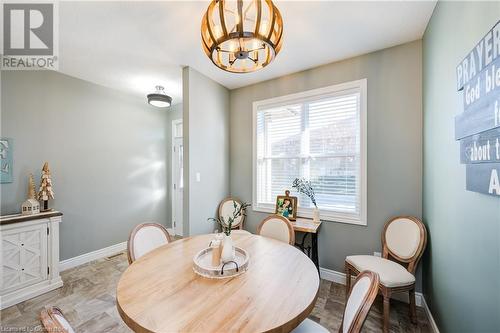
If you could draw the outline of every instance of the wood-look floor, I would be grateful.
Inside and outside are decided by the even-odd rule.
[[[41,331],[41,325],[39,321],[39,314],[44,305],[54,305],[61,308],[77,333],[131,332],[122,321],[116,309],[115,302],[116,286],[121,274],[128,266],[126,254],[121,254],[93,262],[62,272],[63,287],[47,293],[0,311],[0,331],[21,332],[36,332]],[[319,322],[333,332],[337,332],[339,327],[344,306],[344,286],[321,279],[320,291],[318,300],[310,318]],[[391,311],[391,332],[432,332],[424,312],[421,308],[417,308],[418,325],[412,325],[409,319],[407,305],[394,300]],[[364,326],[363,332],[382,332],[382,303],[377,299]]]

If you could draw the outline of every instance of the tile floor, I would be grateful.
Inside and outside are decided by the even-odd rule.
[[[114,256],[96,261],[62,272],[63,287],[47,293],[0,311],[0,331],[19,332],[36,332],[42,330],[38,317],[41,309],[48,304],[58,306],[63,310],[69,321],[79,333],[131,332],[120,318],[115,305],[115,289],[122,272],[129,266],[125,252]],[[321,280],[319,297],[310,318],[319,322],[333,332],[337,332],[340,325],[341,317],[344,306],[344,286],[327,281]],[[394,300],[391,311],[391,332],[431,332],[430,325],[422,308],[417,308],[418,325],[412,325],[408,316],[408,308],[406,304]],[[378,299],[372,309],[362,332],[381,332],[382,322],[382,302]]]

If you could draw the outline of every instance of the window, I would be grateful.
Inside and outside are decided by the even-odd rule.
[[[285,190],[289,189],[299,197],[298,216],[311,217],[313,205],[308,198],[293,191],[291,187],[295,178],[304,178],[312,182],[322,219],[333,221],[366,225],[366,92],[367,81],[365,79],[347,83],[262,101],[254,102],[253,145],[253,209],[258,211],[273,212],[277,195],[283,195]]]

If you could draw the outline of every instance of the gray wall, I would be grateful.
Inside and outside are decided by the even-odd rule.
[[[20,212],[20,204],[26,199],[28,174],[32,172],[38,185],[42,163],[48,161],[52,170],[55,198],[49,205],[64,213],[60,236],[61,259],[66,259],[125,241],[130,230],[137,224],[144,221],[155,221],[165,224],[170,220],[166,204],[166,139],[166,111],[151,107],[142,99],[54,72],[44,71],[7,71],[2,73],[1,84],[1,135],[14,138],[14,183],[1,185],[1,214]]]
[[[184,234],[193,235],[212,232],[214,228],[213,223],[207,222],[207,218],[215,216],[219,202],[229,194],[229,92],[226,88],[189,67],[185,67],[183,71],[184,147],[184,178],[185,182],[184,197]],[[200,183],[196,179],[196,173],[200,174]]]
[[[424,36],[423,46],[424,136],[424,200],[423,215],[429,231],[430,241],[424,261],[424,294],[441,332],[498,332],[500,324],[500,199],[465,190],[465,166],[459,163],[459,142],[454,140],[454,116],[463,112],[462,93],[456,91],[455,67],[500,18],[500,3],[446,2],[438,2]]]
[[[252,201],[252,102],[260,100],[364,78],[368,79],[368,227],[331,222],[324,223],[319,234],[319,257],[321,267],[340,271],[344,270],[344,260],[347,255],[360,254],[370,254],[381,249],[381,232],[385,221],[392,216],[402,214],[421,216],[422,146],[421,42],[418,41],[305,71],[231,91],[230,100],[231,113],[230,124],[231,129],[230,136],[231,194],[248,202]],[[250,211],[246,223],[246,228],[255,233],[258,223],[268,214]]]

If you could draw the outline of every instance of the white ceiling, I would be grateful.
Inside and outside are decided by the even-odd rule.
[[[285,35],[282,50],[273,63],[260,71],[248,74],[231,74],[216,68],[202,51],[200,35],[200,22],[209,1],[114,2],[60,2],[59,13],[59,55],[61,72],[102,85],[144,96],[154,90],[154,85],[161,84],[173,98],[175,104],[182,101],[182,66],[190,66],[225,86],[231,89],[274,78],[309,68],[385,48],[421,38],[435,6],[435,1],[344,2],[330,1],[274,1],[283,15]]]

